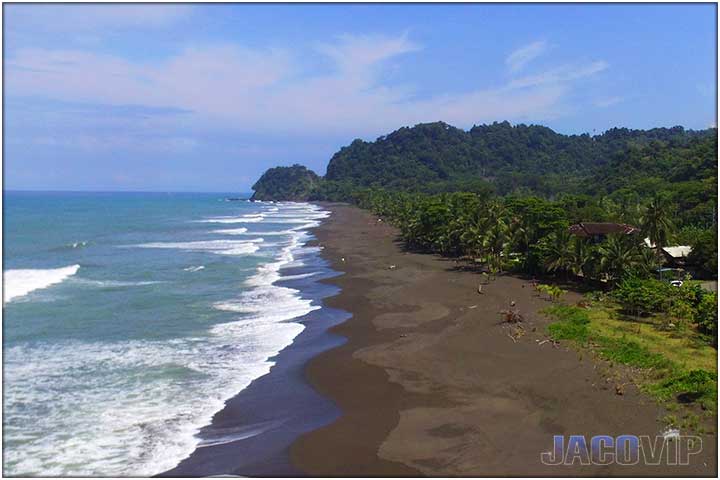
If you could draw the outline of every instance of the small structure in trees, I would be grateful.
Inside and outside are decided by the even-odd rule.
[[[569,232],[576,236],[590,239],[595,243],[599,243],[605,240],[608,235],[613,234],[620,234],[631,235],[641,232],[638,228],[628,224],[605,222],[601,223],[597,222],[580,222],[569,227]]]
[[[661,249],[663,255],[665,259],[665,264],[675,267],[682,267],[686,265],[686,261],[692,250],[691,246],[674,246],[670,247],[665,247]]]

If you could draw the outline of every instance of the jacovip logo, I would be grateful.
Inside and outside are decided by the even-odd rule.
[[[686,465],[690,464],[692,456],[702,452],[702,440],[699,436],[687,435],[680,435],[678,430],[669,430],[663,434],[653,437],[645,435],[622,435],[614,437],[607,435],[599,435],[591,437],[588,441],[584,435],[554,435],[552,450],[541,454],[542,463],[548,465],[605,465],[613,464],[626,465],[635,465],[641,463],[647,465]]]

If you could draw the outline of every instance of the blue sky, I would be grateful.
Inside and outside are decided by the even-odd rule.
[[[599,133],[613,126],[640,128],[681,125],[698,130],[716,125],[716,8],[714,4],[476,5],[271,5],[141,5],[5,4],[5,189],[206,191],[246,191],[267,167],[302,163],[322,174],[333,153],[356,138],[370,140],[406,125],[441,120],[462,128],[495,121],[544,124],[562,133]]]

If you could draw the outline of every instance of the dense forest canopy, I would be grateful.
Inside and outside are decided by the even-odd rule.
[[[320,177],[314,172],[301,165],[296,164],[289,167],[277,167],[267,170],[253,186],[254,193],[252,197],[253,200],[275,200],[306,201],[310,195],[319,185],[320,181]]]
[[[439,122],[401,128],[372,142],[357,139],[332,156],[324,179],[299,166],[270,169],[254,186],[254,199],[321,200],[351,201],[359,189],[388,188],[393,190],[432,194],[460,191],[486,195],[536,196],[560,202],[574,214],[574,220],[601,221],[613,217],[635,222],[641,204],[658,195],[669,197],[679,227],[715,225],[717,188],[717,129],[694,131],[679,127],[644,130],[613,128],[600,135],[562,135],[544,126],[519,124],[514,126],[507,122],[476,126],[467,131]]]
[[[558,175],[586,178],[599,173],[631,152],[649,149],[653,152],[689,148],[692,143],[716,137],[716,130],[687,131],[681,127],[646,130],[612,129],[601,135],[563,135],[543,126],[522,124],[514,126],[507,122],[476,126],[466,131],[438,122],[402,128],[373,142],[356,140],[336,153],[329,162],[326,179],[332,181],[348,181],[360,186],[377,186],[403,188],[413,188],[429,182],[453,182],[470,177],[484,179],[497,185],[502,194],[521,186],[534,187],[543,179]]]

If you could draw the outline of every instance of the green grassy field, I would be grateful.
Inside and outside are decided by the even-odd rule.
[[[634,318],[623,314],[618,306],[609,300],[589,302],[583,306],[576,306],[556,304],[546,308],[543,313],[556,320],[548,326],[548,334],[553,340],[569,342],[582,351],[590,351],[609,362],[609,366],[624,365],[632,380],[642,390],[663,404],[670,413],[664,420],[667,424],[703,431],[700,420],[702,416],[711,417],[717,413],[717,350],[709,343],[707,338],[690,326],[668,328],[668,319],[659,317]]]

